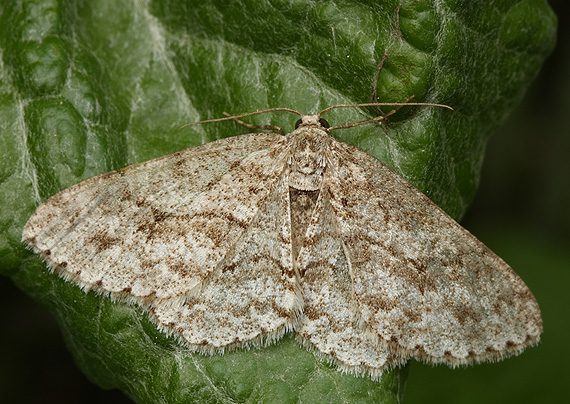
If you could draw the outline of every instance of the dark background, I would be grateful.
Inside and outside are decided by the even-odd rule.
[[[412,363],[406,389],[406,403],[551,403],[567,400],[567,383],[570,379],[570,371],[567,362],[570,356],[566,335],[570,332],[569,320],[570,298],[567,289],[570,285],[570,32],[570,13],[567,0],[551,0],[550,4],[559,17],[558,44],[521,104],[503,128],[489,142],[478,195],[462,224],[512,266],[535,294],[543,312],[544,330],[541,344],[518,357],[496,364],[488,364],[455,370],[443,366],[435,367]],[[35,403],[121,403],[130,401],[119,391],[105,391],[90,383],[76,367],[49,312],[15,287],[8,278],[0,277],[0,304],[2,308],[2,329],[0,333],[0,402]]]

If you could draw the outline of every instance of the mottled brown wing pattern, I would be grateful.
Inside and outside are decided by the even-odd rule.
[[[300,312],[301,300],[297,290],[297,278],[292,262],[291,227],[288,188],[286,177],[287,172],[283,171],[281,176],[241,235],[226,252],[197,292],[188,297],[187,301],[178,306],[157,305],[152,310],[160,323],[168,325],[166,331],[177,330],[187,343],[195,349],[209,353],[249,343],[264,345],[281,337],[286,330],[291,330]]]
[[[396,344],[413,356],[433,363],[444,362],[452,365],[497,358],[510,353],[518,353],[528,345],[537,342],[542,329],[540,310],[530,291],[510,267],[415,188],[375,158],[351,145],[336,143],[336,162],[332,165],[337,171],[327,176],[325,183],[331,194],[330,203],[337,219],[349,266],[356,308],[366,326],[383,338]]]
[[[111,172],[85,181],[55,195],[38,208],[25,227],[23,239],[46,260],[49,266],[67,279],[79,283],[83,288],[116,295],[147,305],[153,302],[178,297],[184,300],[210,274],[239,237],[244,233],[282,174],[285,162],[284,137],[274,134],[251,134],[221,140],[125,168],[120,172]],[[172,299],[169,304],[174,305],[178,300]]]
[[[338,364],[341,368],[359,373],[365,373],[374,377],[380,376],[385,366],[396,364],[397,359],[390,350],[387,341],[367,331],[361,324],[355,304],[350,271],[336,217],[330,203],[328,190],[324,188],[320,192],[298,261],[303,299],[303,315],[297,328],[298,340]]]

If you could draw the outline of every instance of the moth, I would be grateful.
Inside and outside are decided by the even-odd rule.
[[[222,139],[92,178],[58,193],[39,206],[24,228],[23,241],[44,259],[50,270],[81,288],[144,307],[160,329],[176,336],[190,350],[211,354],[246,346],[267,346],[289,332],[320,357],[336,363],[341,370],[378,379],[386,368],[397,366],[412,358],[452,366],[499,359],[520,352],[527,346],[537,343],[543,327],[539,308],[530,290],[509,266],[413,186],[373,156],[352,145],[338,142],[329,134],[333,130],[384,119],[387,115],[363,121],[331,127],[320,115],[344,105],[336,105],[310,116],[283,107],[267,111],[287,111],[301,116],[292,133],[254,133]],[[267,110],[198,123],[240,118]],[[356,106],[385,105],[373,103]]]

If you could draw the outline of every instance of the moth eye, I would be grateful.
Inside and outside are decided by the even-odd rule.
[[[299,129],[298,128],[302,122],[302,119],[300,119],[296,121],[295,125],[295,129]]]
[[[327,128],[331,127],[330,126],[330,124],[325,119],[321,118],[319,119],[319,123],[320,123],[322,127]]]

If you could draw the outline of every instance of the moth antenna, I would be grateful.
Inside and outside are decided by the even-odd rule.
[[[414,98],[414,95],[412,95],[402,103],[387,113],[370,119],[338,125],[329,128],[329,131],[337,129],[342,129],[349,128],[357,126],[368,123],[374,122],[381,121],[385,119],[396,112],[405,105],[409,105],[408,101]]]
[[[230,120],[235,120],[244,117],[265,113],[279,111],[284,111],[293,113],[300,116],[304,115],[295,110],[288,108],[281,107],[272,108],[263,110],[260,110],[253,112],[236,115],[231,116],[227,116],[223,118],[219,118],[199,121],[185,124],[178,129],[182,129],[189,126],[191,126],[206,123],[223,121]]]
[[[234,116],[230,116],[227,112],[223,112],[223,114],[232,119],[241,125],[251,129],[259,129],[276,131],[280,133],[281,135],[285,136],[284,130],[280,127],[273,125],[258,125],[245,122]]]
[[[402,103],[378,103],[346,104],[340,104],[331,106],[319,112],[318,115],[319,116],[335,108],[348,107],[354,108],[372,106],[397,106],[394,109],[383,115],[360,121],[343,124],[330,127],[329,131],[340,129],[350,128],[364,124],[380,121],[385,119],[396,112],[401,108],[405,106],[431,106],[447,108],[453,111],[453,108],[444,104],[424,103],[412,103],[407,102],[415,97],[412,95]]]

